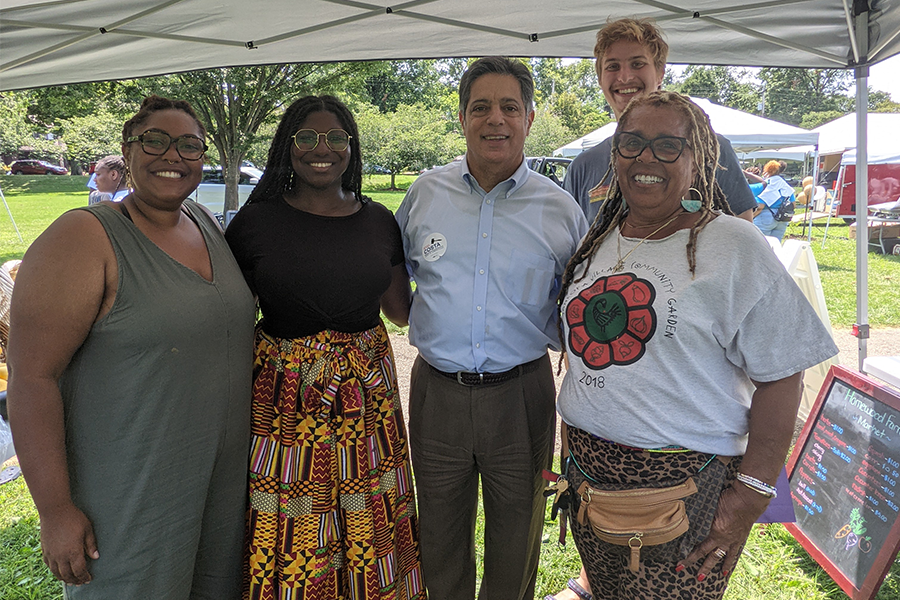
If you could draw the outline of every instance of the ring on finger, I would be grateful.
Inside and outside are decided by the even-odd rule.
[[[720,547],[721,548],[717,548],[714,552],[714,554],[718,559],[722,559],[726,556],[727,552],[728,551],[724,549]]]

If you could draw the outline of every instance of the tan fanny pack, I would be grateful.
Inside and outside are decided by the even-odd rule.
[[[594,532],[601,540],[617,545],[627,546],[631,549],[629,569],[636,573],[640,570],[640,552],[642,547],[662,544],[677,538],[689,529],[689,522],[682,499],[697,492],[697,487],[692,477],[675,486],[663,488],[640,488],[616,491],[598,490],[589,486],[587,481],[582,483],[577,492],[581,500],[577,518],[583,526],[588,520]]]

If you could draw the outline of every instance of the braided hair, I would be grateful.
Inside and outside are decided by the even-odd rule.
[[[694,276],[696,265],[696,242],[698,234],[716,215],[716,211],[732,214],[723,191],[715,179],[719,155],[719,144],[706,113],[686,96],[668,91],[658,91],[636,98],[630,102],[619,118],[617,132],[623,129],[634,109],[641,106],[660,107],[668,108],[679,113],[688,125],[688,141],[695,172],[692,188],[699,192],[701,204],[700,217],[691,228],[686,249],[690,273]],[[628,213],[627,202],[620,188],[618,175],[615,169],[617,147],[612,148],[609,168],[601,181],[605,181],[611,175],[608,193],[593,224],[565,269],[557,302],[560,312],[568,289],[574,280],[574,274],[580,263],[585,263],[583,278],[587,276],[594,255],[610,233],[623,222]],[[564,342],[560,317],[558,324],[560,338]]]
[[[306,96],[297,100],[285,111],[271,144],[264,174],[247,200],[247,204],[275,200],[280,198],[295,187],[297,177],[292,164],[291,155],[292,137],[311,113],[322,111],[332,113],[338,120],[343,128],[350,136],[350,162],[342,177],[341,187],[353,193],[360,202],[368,200],[361,192],[362,180],[362,162],[358,129],[354,118],[347,106],[334,96],[325,95],[321,96]]]

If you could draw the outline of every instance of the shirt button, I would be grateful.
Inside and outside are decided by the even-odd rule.
[[[482,310],[482,306],[478,306],[476,307],[477,311],[481,311]]]
[[[488,236],[488,234],[486,233],[482,233],[482,237],[484,238],[487,238]]]
[[[483,275],[485,273],[484,269],[480,269],[478,273]]]
[[[480,348],[480,343],[476,343],[476,348]]]
[[[491,200],[487,200],[486,202],[489,206],[492,202]]]

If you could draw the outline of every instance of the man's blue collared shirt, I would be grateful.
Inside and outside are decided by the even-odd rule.
[[[572,197],[548,179],[529,170],[524,160],[514,174],[487,193],[479,186],[463,159],[423,174],[412,184],[396,214],[402,233],[408,271],[417,284],[410,315],[410,341],[429,364],[443,371],[502,372],[540,357],[550,347],[558,349],[556,301],[561,275],[589,225]]]

